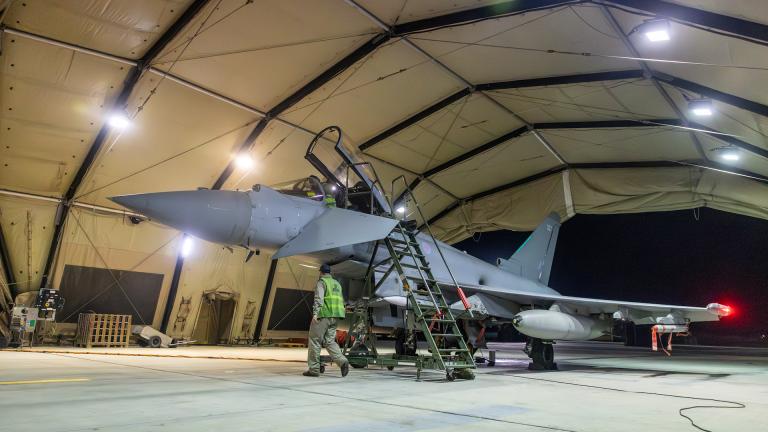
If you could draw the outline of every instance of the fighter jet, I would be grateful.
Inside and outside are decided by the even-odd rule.
[[[326,164],[312,163],[326,176],[326,182],[315,176],[273,187],[256,185],[247,191],[213,190],[204,189],[117,196],[110,198],[115,202],[160,223],[205,240],[231,247],[242,247],[252,251],[272,253],[273,260],[298,255],[333,264],[334,274],[350,280],[350,297],[360,296],[361,281],[370,267],[369,263],[387,261],[388,251],[376,246],[376,242],[392,235],[393,229],[401,224],[393,214],[390,203],[374,181],[362,171],[356,170],[359,181],[353,188],[340,181],[339,169],[328,169]],[[731,313],[730,307],[715,302],[703,307],[680,306],[564,296],[548,286],[560,224],[560,217],[555,212],[547,217],[511,257],[498,259],[494,266],[435,239],[425,232],[415,235],[421,251],[429,262],[434,277],[454,303],[450,306],[461,318],[481,322],[492,320],[511,323],[519,332],[530,338],[525,350],[531,358],[532,369],[556,369],[552,342],[591,340],[609,333],[615,320],[654,325],[654,332],[671,334],[688,332],[690,323],[716,320]],[[376,274],[382,279],[371,302],[374,326],[393,328],[403,325],[403,311],[407,305],[403,278],[393,274]],[[352,162],[350,154],[343,154],[347,168],[360,165]],[[361,190],[369,190],[365,198],[354,195]],[[390,305],[395,305],[399,312],[393,317]],[[331,195],[340,207],[329,205]],[[312,161],[312,144],[306,158]]]

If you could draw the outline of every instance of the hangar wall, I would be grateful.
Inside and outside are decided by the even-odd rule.
[[[12,292],[20,293],[38,289],[42,276],[48,248],[53,231],[53,222],[57,207],[56,203],[34,199],[15,197],[0,194],[0,221],[8,244],[10,259],[16,282]]]
[[[180,237],[177,231],[149,222],[134,224],[125,216],[101,213],[91,210],[72,208],[63,231],[61,244],[54,268],[53,287],[60,288],[65,265],[71,265],[162,274],[163,278],[158,304],[153,317],[143,317],[147,324],[159,326],[162,315],[163,301],[167,296]],[[118,291],[122,288],[111,281],[108,285],[96,291],[114,290]],[[88,311],[88,304],[82,304],[74,313]]]

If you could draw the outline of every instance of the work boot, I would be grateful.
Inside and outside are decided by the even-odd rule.
[[[349,371],[349,362],[345,362],[341,367],[341,373],[342,377],[346,377],[348,375]]]
[[[304,371],[302,375],[304,376],[311,377],[319,377],[319,373],[314,371],[308,370],[306,371]]]

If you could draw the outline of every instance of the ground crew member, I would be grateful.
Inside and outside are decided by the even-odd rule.
[[[349,371],[349,362],[342,354],[341,350],[335,339],[338,320],[345,317],[344,301],[341,284],[331,276],[329,264],[323,264],[320,269],[320,278],[316,286],[312,320],[309,332],[308,353],[308,369],[302,375],[315,377],[319,376],[321,363],[320,358],[321,347],[325,347],[332,359],[341,369],[342,377],[346,376]]]
[[[323,185],[324,192],[324,196],[323,203],[328,207],[337,207],[335,196],[336,186],[329,183]]]
[[[331,195],[326,195],[323,201],[327,208],[328,207],[336,207],[336,202],[335,198]]]

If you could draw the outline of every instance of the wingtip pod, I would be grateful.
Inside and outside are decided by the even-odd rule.
[[[711,303],[706,306],[707,311],[719,317],[724,317],[732,315],[734,311],[732,307],[725,305],[717,303]]]

